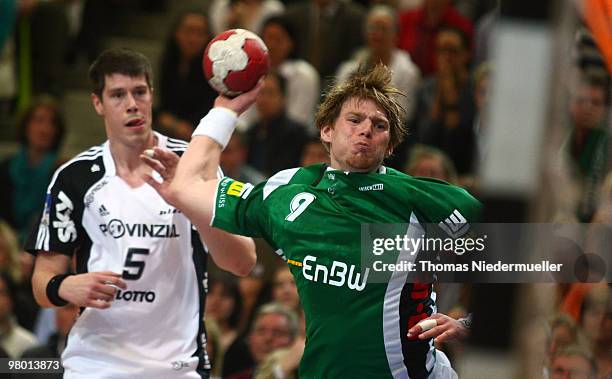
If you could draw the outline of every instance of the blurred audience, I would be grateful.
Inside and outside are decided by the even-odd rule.
[[[574,320],[570,317],[568,315],[559,313],[552,316],[548,324],[548,331],[546,352],[547,366],[552,362],[552,358],[561,350],[570,345],[574,345],[587,346],[585,337]]]
[[[457,11],[453,6],[451,0],[425,0],[423,4],[420,8],[401,13],[399,17],[399,39],[398,46],[409,53],[412,59],[421,70],[421,74],[425,77],[432,75],[436,72],[438,62],[437,61],[436,51],[438,48],[436,43],[437,35],[441,28],[448,27],[453,27],[462,31],[465,36],[466,43],[465,45],[468,52],[470,51],[473,37],[473,29],[472,22]]]
[[[11,359],[20,358],[24,351],[36,345],[37,341],[33,334],[18,324],[14,313],[15,295],[16,288],[9,276],[4,273],[0,273],[0,348],[4,349]]]
[[[581,314],[580,325],[588,340],[591,349],[595,357],[601,378],[610,378],[612,375],[612,291],[610,285],[606,286],[594,286],[587,294],[584,299],[581,310]]]
[[[266,76],[264,85],[257,98],[255,103],[260,119],[256,124],[249,128],[247,133],[248,145],[248,156],[247,160],[249,164],[266,175],[270,176],[284,169],[295,167],[299,164],[300,154],[307,138],[304,126],[288,117],[286,110],[287,82],[285,78],[276,72],[271,72]]]
[[[56,318],[56,326],[57,332],[51,336],[47,342],[30,348],[24,351],[20,358],[34,358],[39,359],[60,358],[63,351],[66,345],[68,334],[74,324],[79,313],[79,308],[73,304],[68,304],[66,306],[55,308]],[[51,378],[62,378],[63,374],[37,373],[29,373],[23,376],[24,379]]]
[[[571,345],[557,351],[555,355],[553,355],[549,369],[549,379],[591,379],[598,378],[597,373],[597,368],[596,363],[591,353],[584,347],[577,345]]]
[[[46,190],[53,173],[59,163],[59,150],[64,137],[65,129],[64,118],[58,104],[51,97],[42,97],[36,101],[27,109],[18,122],[18,134],[20,145],[18,152],[0,163],[0,217],[6,220],[18,232],[20,242],[24,241],[33,226],[42,212]]]
[[[225,176],[228,176],[239,181],[246,183],[258,184],[267,178],[260,172],[246,163],[248,152],[246,145],[246,138],[245,134],[237,130],[233,134],[228,144],[221,154],[220,160],[220,164]]]
[[[213,0],[210,5],[209,12],[211,16],[212,24],[212,29],[216,35],[228,29],[239,28],[249,30],[257,34],[261,35],[263,22],[269,17],[283,13],[285,8],[284,4],[278,0]]]
[[[262,37],[269,50],[271,68],[279,72],[287,81],[287,91],[286,100],[287,116],[307,126],[310,131],[315,130],[312,126],[316,109],[320,95],[320,78],[316,69],[309,63],[298,56],[299,47],[298,42],[299,38],[294,27],[286,18],[277,16],[267,19],[263,25]]]
[[[582,77],[571,95],[569,109],[571,130],[566,145],[566,149],[570,156],[575,176],[581,185],[581,195],[578,206],[577,215],[580,221],[585,222],[590,221],[599,202],[598,195],[608,169],[609,132],[606,123],[607,115],[608,95],[607,84],[603,81]]]
[[[457,174],[454,165],[446,155],[441,151],[433,147],[422,145],[416,145],[412,151],[405,169],[406,172],[412,176],[421,177],[429,177],[445,181],[452,184],[457,184]]]
[[[171,30],[161,62],[160,87],[160,103],[157,118],[157,125],[168,135],[188,141],[190,140],[191,134],[201,119],[213,105],[217,94],[210,86],[204,75],[202,67],[202,57],[206,46],[211,38],[209,30],[209,22],[205,14],[195,11],[187,11],[178,16]]]
[[[309,61],[318,71],[322,80],[321,89],[326,90],[328,84],[332,83],[334,75],[340,63],[350,58],[352,52],[363,44],[363,33],[353,32],[357,26],[364,24],[365,13],[363,8],[357,4],[349,1],[335,0],[302,0],[291,4],[286,11],[286,15],[289,21],[295,26],[297,34],[301,39],[299,45],[300,49],[299,55]]]
[[[235,379],[252,378],[257,369],[257,366],[261,364],[269,354],[278,349],[289,347],[295,339],[298,333],[298,321],[296,316],[293,311],[282,305],[274,303],[264,305],[257,310],[253,325],[248,335],[243,342],[248,348],[249,356],[250,361],[242,367],[238,368],[236,364],[228,365],[224,366],[223,377],[229,379]],[[226,361],[235,363],[231,356],[226,356]]]
[[[318,163],[326,163],[328,166],[330,163],[330,159],[329,154],[325,147],[321,142],[321,140],[317,137],[310,137],[305,143],[302,150],[300,160],[299,166],[303,167]]]
[[[419,70],[406,52],[396,48],[397,38],[397,14],[392,8],[382,5],[376,5],[368,11],[364,28],[366,46],[356,51],[352,59],[341,64],[337,72],[337,82],[343,83],[359,70],[368,71],[377,64],[381,63],[389,67],[393,73],[391,84],[402,92],[403,96],[398,96],[399,101],[405,111],[405,119],[411,118],[414,110],[416,92],[420,78]]]
[[[467,38],[460,29],[445,27],[438,32],[435,42],[437,65],[435,76],[426,80],[419,91],[417,108],[416,108],[414,125],[422,143],[437,147],[448,155],[456,167],[459,175],[466,175],[472,172],[474,163],[475,145],[475,137],[473,131],[473,122],[475,115],[475,109],[473,87],[468,66],[470,58]]]
[[[217,363],[217,367],[223,366],[223,357],[228,348],[234,343],[239,334],[239,325],[240,317],[243,311],[242,306],[242,300],[237,281],[235,278],[224,275],[218,277],[210,276],[209,281],[205,312],[207,320],[211,319],[214,320],[218,330],[216,345],[216,356],[220,358]],[[216,369],[215,372],[220,374],[220,370]]]

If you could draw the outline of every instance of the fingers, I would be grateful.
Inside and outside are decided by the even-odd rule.
[[[85,306],[87,307],[99,309],[106,309],[110,307],[111,306],[111,302],[106,301],[98,299],[91,299],[86,302]]]
[[[120,289],[127,289],[127,285],[126,284],[122,279],[122,274],[120,274],[112,272],[101,272],[100,281],[100,283],[105,285],[108,286],[112,286],[117,287]]]

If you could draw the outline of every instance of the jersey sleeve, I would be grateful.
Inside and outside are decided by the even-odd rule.
[[[452,237],[460,237],[466,234],[470,228],[470,224],[475,223],[480,221],[482,209],[482,204],[464,189],[438,181],[429,181],[427,188],[423,188],[418,204],[419,212],[427,223],[436,225],[446,234]]]
[[[219,180],[215,198],[214,213],[211,225],[231,233],[247,236],[256,237],[264,237],[266,233],[265,230],[265,211],[263,201],[263,192],[264,182],[255,186],[249,183],[243,183],[228,177]]]
[[[25,244],[25,250],[33,254],[39,251],[50,251],[72,256],[81,244],[85,233],[80,224],[82,217],[84,203],[71,183],[68,173],[60,169],[55,174],[47,190],[43,212],[38,226],[34,228]]]

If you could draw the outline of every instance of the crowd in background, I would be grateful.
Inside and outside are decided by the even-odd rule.
[[[210,109],[217,94],[209,86],[200,67],[205,46],[215,34],[229,28],[246,28],[259,34],[269,48],[271,71],[254,106],[241,116],[239,128],[222,154],[221,163],[225,174],[244,182],[258,183],[282,169],[330,161],[312,123],[319,100],[329,86],[349,79],[354,73],[382,62],[393,70],[393,85],[400,89],[409,135],[385,164],[410,174],[440,179],[478,193],[478,168],[489,156],[487,113],[496,68],[489,55],[491,29],[500,16],[500,2],[483,0],[410,0],[386,1],[300,0],[212,0],[207,11],[191,10],[180,14],[171,26],[159,67],[159,97],[153,127],[171,136],[188,140],[199,119]],[[68,158],[60,155],[66,129],[62,107],[64,77],[77,59],[93,60],[100,51],[108,26],[103,20],[126,6],[121,1],[107,0],[58,1],[0,0],[0,116],[14,121],[19,151],[0,160],[0,354],[11,357],[59,357],[77,310],[73,307],[40,311],[31,294],[32,257],[20,249],[42,211],[46,188],[55,169]],[[305,324],[293,278],[282,262],[264,259],[248,277],[238,279],[213,269],[209,276],[206,308],[209,352],[215,377],[232,378],[295,377],[304,343]],[[558,158],[567,162],[578,193],[570,207],[556,216],[565,222],[602,223],[612,227],[612,178],[609,135],[610,76],[585,25],[575,25],[575,79],[567,87],[567,136]],[[550,378],[562,378],[568,371],[581,378],[612,378],[612,294],[610,284],[558,284],[556,309],[559,313],[550,318],[545,367]],[[448,289],[459,294],[440,306],[440,310],[459,318],[468,312],[469,287]],[[163,11],[166,1],[138,1],[143,11]],[[261,244],[258,254],[273,256],[271,249]]]

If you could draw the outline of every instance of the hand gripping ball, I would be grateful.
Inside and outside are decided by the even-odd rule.
[[[269,68],[268,50],[261,38],[252,32],[242,29],[231,29],[218,34],[208,45],[203,55],[203,68],[205,75],[211,86],[221,94],[232,97],[248,91],[254,87],[262,76],[266,74]]]

